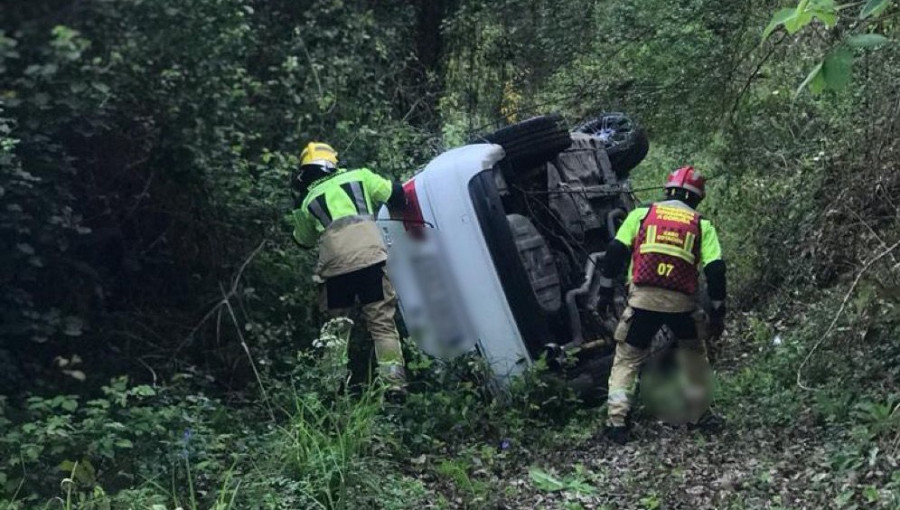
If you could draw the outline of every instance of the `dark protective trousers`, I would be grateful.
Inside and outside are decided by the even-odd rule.
[[[693,312],[675,313],[659,312],[628,307],[625,309],[615,332],[616,350],[609,382],[607,426],[625,426],[627,417],[630,411],[640,369],[649,356],[651,342],[662,326],[669,326],[677,341],[680,361],[691,384],[705,395],[703,399],[709,394],[710,372],[705,343],[708,335],[708,319],[705,313],[699,309]]]
[[[333,317],[348,317],[356,306],[360,306],[363,318],[374,343],[379,375],[392,383],[402,383],[405,378],[403,368],[404,363],[398,331],[394,319],[396,308],[396,294],[385,272],[385,265],[381,263],[357,271],[328,278],[322,288],[322,307]]]

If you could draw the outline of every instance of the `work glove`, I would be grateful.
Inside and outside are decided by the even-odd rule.
[[[710,313],[710,336],[713,338],[718,338],[723,334],[725,327],[726,308],[724,302],[717,302],[712,305]]]

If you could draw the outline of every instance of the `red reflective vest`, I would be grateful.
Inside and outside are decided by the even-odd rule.
[[[700,213],[682,207],[654,204],[650,208],[642,223],[632,251],[632,281],[635,285],[662,288],[693,295],[697,291],[698,281],[698,269],[701,253],[700,233],[701,235]]]

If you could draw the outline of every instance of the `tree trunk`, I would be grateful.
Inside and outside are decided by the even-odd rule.
[[[444,90],[444,36],[441,29],[444,22],[456,9],[459,0],[415,0],[416,24],[414,36],[417,64],[412,70],[412,81],[415,91],[406,100],[408,111],[407,116],[410,122],[420,127],[431,130],[440,129],[440,119],[438,108],[440,98]]]

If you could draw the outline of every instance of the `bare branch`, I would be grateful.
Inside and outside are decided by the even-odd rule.
[[[853,283],[844,298],[840,307],[834,317],[829,327],[819,340],[813,347],[804,359],[797,371],[796,383],[799,388],[812,391],[814,389],[805,385],[802,380],[802,374],[803,370],[815,352],[824,342],[834,329],[846,306],[852,294],[862,277],[873,264],[888,255],[900,245],[900,240],[886,250],[874,257],[868,262],[863,267],[857,275]]]
[[[240,266],[238,271],[232,279],[230,288],[227,292],[223,292],[223,298],[215,303],[213,306],[191,330],[185,338],[172,353],[172,360],[176,357],[184,347],[188,345],[195,335],[204,324],[225,306],[230,298],[236,295],[242,275],[249,264],[262,249],[265,245],[267,241],[264,239],[251,253]]]
[[[230,296],[223,291],[223,303],[231,318],[240,341],[241,345],[247,356],[251,367],[255,376],[271,419],[273,422],[277,421],[266,390],[261,377],[256,366],[254,359],[253,359],[237,318],[230,301]]]

